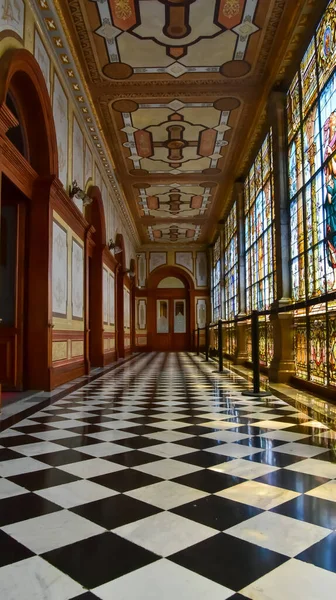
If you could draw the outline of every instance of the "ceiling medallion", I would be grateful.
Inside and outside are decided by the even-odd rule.
[[[132,8],[131,8],[129,0],[116,0],[115,3],[115,7],[116,17],[122,20],[127,20],[132,14]]]
[[[240,0],[226,0],[222,10],[224,16],[230,19],[238,14],[240,8],[239,1]]]

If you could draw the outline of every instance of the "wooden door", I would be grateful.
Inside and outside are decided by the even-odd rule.
[[[25,319],[24,311],[25,245],[26,204],[23,195],[3,176],[2,191],[0,246],[0,375],[0,382],[5,389],[14,390],[23,390],[24,323]]]
[[[151,307],[150,332],[151,344],[152,350],[163,351],[182,351],[188,349],[190,333],[189,328],[189,301],[185,289],[159,289],[153,296]]]

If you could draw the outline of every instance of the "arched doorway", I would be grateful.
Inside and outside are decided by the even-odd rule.
[[[0,61],[0,78],[1,198],[0,262],[0,348],[0,382],[5,389],[16,390],[35,387],[31,382],[31,373],[44,373],[45,379],[41,387],[47,388],[49,354],[47,350],[50,333],[49,327],[48,292],[49,253],[45,249],[44,243],[48,244],[49,220],[48,206],[42,206],[43,193],[39,187],[41,180],[46,187],[49,180],[58,176],[57,142],[50,99],[40,67],[31,53],[23,49],[17,50],[7,50]]]
[[[149,278],[148,283],[148,345],[151,350],[164,351],[182,351],[190,349],[190,336],[193,308],[191,304],[191,292],[194,286],[190,277],[183,271],[177,267],[171,267],[165,266],[154,271]]]

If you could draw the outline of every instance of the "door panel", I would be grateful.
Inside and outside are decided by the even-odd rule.
[[[178,288],[174,289],[156,289],[151,306],[154,311],[154,316],[150,319],[152,331],[150,333],[151,343],[150,345],[153,350],[164,351],[182,351],[188,349],[189,331],[189,324],[188,315],[189,309],[185,289]]]

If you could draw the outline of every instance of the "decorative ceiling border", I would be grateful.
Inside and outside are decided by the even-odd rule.
[[[114,171],[115,167],[114,162],[100,124],[98,116],[92,101],[90,93],[85,81],[84,75],[76,57],[76,53],[67,31],[67,27],[61,11],[58,0],[30,0],[30,6],[38,23],[49,42],[49,48],[67,84],[67,91],[76,106],[86,130],[96,149],[96,153],[99,157],[102,169],[108,179],[118,207],[136,246],[140,244],[140,237]]]

